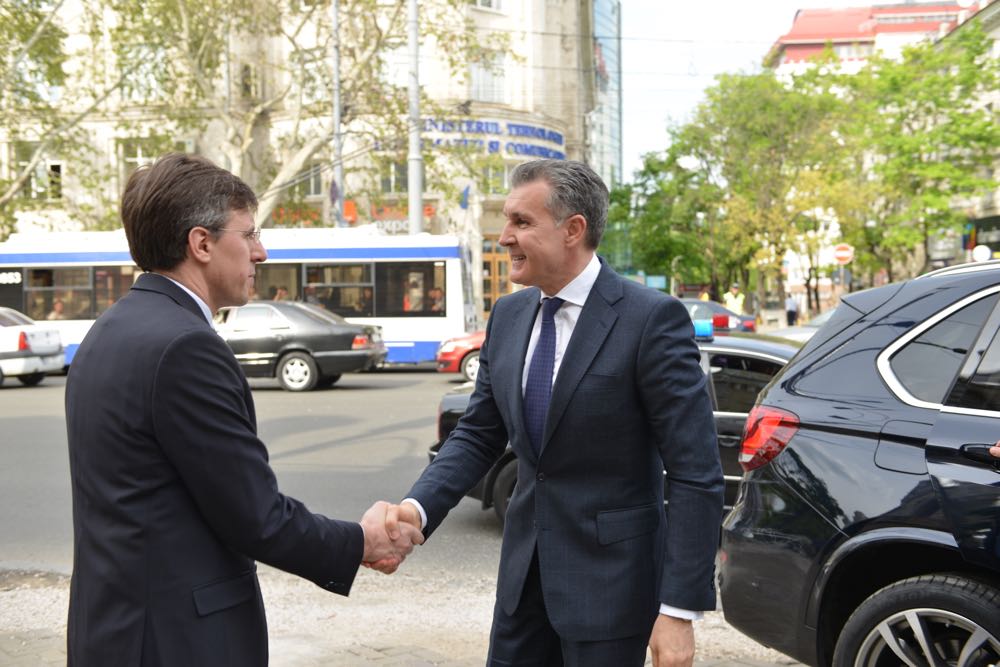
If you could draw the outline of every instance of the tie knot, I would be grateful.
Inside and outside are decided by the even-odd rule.
[[[561,306],[564,302],[563,299],[556,297],[548,297],[543,300],[543,320],[547,319],[550,320],[554,319],[554,314]]]

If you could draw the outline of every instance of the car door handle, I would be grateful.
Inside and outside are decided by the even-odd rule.
[[[990,448],[995,444],[966,444],[961,447],[962,454],[967,458],[982,463],[990,464],[1000,469],[1000,460],[989,453]]]
[[[718,445],[725,447],[740,447],[742,443],[742,436],[718,435]]]

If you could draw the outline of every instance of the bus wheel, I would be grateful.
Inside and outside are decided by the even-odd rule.
[[[19,381],[26,386],[33,386],[38,385],[44,378],[46,374],[39,372],[26,375],[18,376]]]
[[[291,352],[283,357],[279,363],[276,376],[282,388],[288,391],[298,392],[312,390],[316,385],[319,379],[318,369],[312,357],[306,353],[298,352]]]

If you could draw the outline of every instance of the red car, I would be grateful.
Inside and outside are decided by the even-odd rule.
[[[438,372],[453,373],[461,373],[467,381],[475,381],[479,365],[479,352],[486,334],[484,330],[445,340],[439,347],[436,354],[437,368]]]

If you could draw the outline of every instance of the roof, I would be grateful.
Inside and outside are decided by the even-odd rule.
[[[825,43],[874,43],[878,35],[893,33],[925,34],[938,32],[942,23],[953,29],[963,8],[957,3],[930,2],[887,5],[880,5],[833,9],[801,9],[796,12],[791,29],[775,42],[772,53],[779,53],[790,46],[795,52],[794,60],[805,60],[819,53]]]

